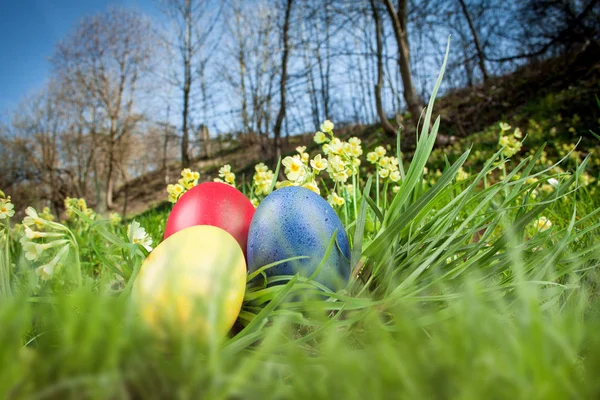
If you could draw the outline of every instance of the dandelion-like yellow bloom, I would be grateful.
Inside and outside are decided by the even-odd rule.
[[[320,130],[326,133],[331,133],[334,128],[334,123],[329,120],[325,120],[322,124],[320,128],[322,129]]]
[[[312,168],[320,172],[326,169],[328,165],[328,163],[327,159],[323,158],[322,158],[321,154],[317,154],[314,158],[314,159],[310,161],[310,166],[311,164]]]

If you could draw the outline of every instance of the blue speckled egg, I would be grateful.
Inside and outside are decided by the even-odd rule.
[[[250,273],[268,264],[297,256],[308,256],[308,259],[293,260],[265,270],[266,276],[285,275],[295,275],[298,271],[302,277],[310,277],[317,268],[325,254],[330,240],[337,228],[337,243],[315,280],[334,290],[344,286],[348,281],[350,273],[350,248],[347,235],[341,221],[331,206],[320,196],[306,188],[298,187],[286,187],[277,190],[267,196],[258,207],[251,222],[247,245],[248,267]]]

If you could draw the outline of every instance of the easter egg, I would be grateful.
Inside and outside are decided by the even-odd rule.
[[[232,327],[240,311],[246,287],[246,264],[243,252],[235,238],[224,230],[213,226],[203,225],[190,227],[179,231],[170,236],[156,247],[142,264],[132,289],[132,298],[143,320],[160,333],[191,334],[203,339],[210,337],[223,337]]]
[[[164,235],[165,239],[182,229],[196,225],[210,225],[218,227],[230,233],[237,241],[245,254],[246,250],[249,226],[255,211],[255,208],[245,195],[230,185],[218,182],[207,182],[196,186],[184,193],[174,206],[168,218]]]
[[[337,228],[337,244],[333,246],[332,251],[317,275],[315,280],[334,290],[344,286],[347,282],[350,274],[350,247],[343,224],[331,206],[320,196],[305,188],[292,186],[279,189],[268,195],[257,208],[249,230],[247,254],[249,272],[252,272],[268,264],[297,256],[306,256],[310,258],[289,261],[270,268],[265,271],[266,276],[299,274],[309,278],[317,269],[326,252],[330,240]]]

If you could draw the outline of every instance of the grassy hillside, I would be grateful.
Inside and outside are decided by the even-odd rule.
[[[545,160],[557,161],[577,144],[577,154],[572,156],[571,168],[598,145],[590,130],[600,131],[600,106],[595,98],[600,92],[600,55],[584,51],[573,57],[563,57],[529,65],[509,75],[491,79],[483,85],[457,90],[439,98],[435,104],[434,115],[439,114],[442,120],[440,134],[445,140],[439,141],[427,168],[433,172],[443,169],[447,159],[452,161],[467,148],[473,147],[473,155],[465,165],[466,169],[480,166],[482,162],[490,157],[497,148],[500,132],[499,126],[501,122],[520,129],[526,137],[522,150],[513,157],[517,160],[545,144]],[[116,195],[117,211],[122,209],[126,194],[128,215],[154,215],[170,208],[167,199],[165,175],[169,175],[171,182],[178,179],[179,167],[175,164],[170,166],[168,174],[161,170],[136,178],[120,188]],[[190,168],[201,173],[200,181],[210,181],[216,177],[220,166],[230,164],[237,175],[240,189],[244,190],[251,182],[255,163],[264,162],[274,170],[276,159],[265,159],[259,145],[243,146],[234,144],[231,148],[209,160],[197,160]],[[361,139],[364,147],[368,150],[380,145],[390,148],[396,145],[396,139],[386,136],[378,125],[366,126],[348,126],[336,131],[341,138],[356,137]],[[291,137],[284,145],[283,156],[294,154],[296,146],[308,146],[306,151],[314,155],[320,151],[313,139],[313,133]],[[415,142],[413,133],[404,132],[400,140],[406,163],[410,159]],[[591,160],[589,171],[591,178],[597,178],[600,162],[597,156]],[[369,170],[368,164],[363,164],[362,168]],[[450,140],[453,144],[445,145]]]

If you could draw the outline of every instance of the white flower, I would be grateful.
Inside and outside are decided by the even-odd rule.
[[[556,187],[557,185],[558,187],[559,182],[558,180],[554,178],[549,178],[547,182],[552,186]]]
[[[144,247],[148,252],[152,251],[152,239],[146,232],[146,231],[138,222],[134,220],[131,224],[128,225],[127,231],[127,235],[131,243],[140,245]]]
[[[20,241],[22,248],[25,253],[25,258],[30,261],[35,261],[41,256],[43,252],[51,248],[57,247],[65,245],[70,242],[67,240],[58,240],[47,243],[42,244],[33,242],[28,240],[26,236],[25,236],[20,239]]]
[[[70,248],[68,246],[64,246],[55,256],[51,261],[37,268],[36,269],[36,273],[40,276],[42,280],[48,280],[52,278],[54,273],[58,271],[58,267],[57,269],[58,264],[66,254]]]

